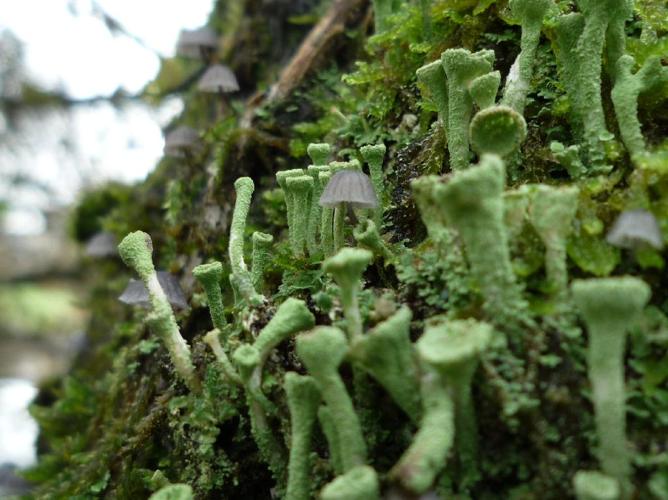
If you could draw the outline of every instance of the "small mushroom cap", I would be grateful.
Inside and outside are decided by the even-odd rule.
[[[218,44],[218,36],[215,31],[208,27],[204,27],[194,30],[182,30],[178,38],[176,51],[178,55],[191,58],[197,58],[201,57],[201,50],[206,49],[213,50],[217,48]]]
[[[163,151],[165,155],[176,157],[184,157],[187,152],[196,150],[199,145],[199,133],[193,128],[186,126],[179,126],[167,134]]]
[[[178,279],[173,275],[167,272],[159,271],[157,273],[158,280],[170,304],[176,308],[181,309],[186,309],[188,305],[186,298],[180,286]],[[121,302],[130,305],[138,305],[145,308],[150,307],[149,293],[143,282],[132,278],[123,292],[117,299]]]
[[[239,85],[235,75],[229,67],[219,64],[215,64],[210,66],[200,79],[197,85],[198,90],[202,92],[217,93],[231,93],[239,90]]]
[[[621,248],[626,248],[635,249],[650,246],[660,250],[663,246],[663,239],[658,222],[652,213],[642,209],[623,211],[614,223],[606,238],[611,245]]]
[[[362,172],[354,170],[341,170],[333,175],[327,184],[320,198],[319,203],[321,206],[330,208],[335,207],[341,203],[350,203],[353,208],[376,208],[379,204],[378,198],[370,178]]]
[[[84,252],[86,256],[91,257],[99,258],[113,256],[117,255],[117,247],[118,243],[114,234],[104,231],[100,231],[94,235],[87,241]]]

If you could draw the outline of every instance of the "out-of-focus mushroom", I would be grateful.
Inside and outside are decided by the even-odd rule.
[[[117,250],[117,245],[118,243],[114,234],[104,231],[100,231],[94,235],[87,241],[84,252],[87,257],[98,258],[110,257],[118,255]]]
[[[199,80],[197,86],[198,90],[202,92],[217,93],[222,95],[235,92],[239,90],[239,85],[236,77],[230,68],[221,64],[214,64],[209,67]]]
[[[218,46],[218,36],[211,28],[205,27],[194,30],[182,30],[179,36],[177,43],[176,51],[178,55],[189,58],[199,58],[206,61],[210,60]]]
[[[614,223],[606,238],[608,242],[612,245],[620,248],[639,249],[646,247],[653,247],[660,250],[663,246],[663,239],[658,222],[652,213],[642,209],[626,210],[621,213]]]
[[[168,272],[158,270],[157,275],[158,281],[165,293],[170,304],[176,308],[181,309],[186,309],[188,304],[185,296],[176,277]],[[130,305],[138,305],[144,308],[150,308],[149,293],[143,282],[135,279],[131,279],[123,292],[118,298],[120,302]]]
[[[165,138],[165,143],[163,151],[165,155],[178,158],[183,158],[198,151],[201,146],[199,139],[199,133],[193,128],[186,126],[179,126],[167,134]]]
[[[343,203],[349,203],[353,208],[372,209],[377,207],[379,203],[378,198],[370,178],[362,172],[354,170],[341,170],[333,175],[324,190],[319,202],[322,207],[334,208]]]
[[[343,225],[345,214],[345,205],[347,204],[354,209],[373,209],[379,206],[379,201],[371,179],[361,171],[347,169],[336,172],[331,178],[325,187],[319,201],[320,205],[327,208],[335,208],[334,223],[334,249],[337,250],[343,246]]]

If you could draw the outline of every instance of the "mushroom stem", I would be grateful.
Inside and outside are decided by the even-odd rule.
[[[342,248],[343,248],[345,240],[344,237],[345,215],[346,213],[345,207],[345,203],[341,203],[334,208],[333,233],[333,247],[334,253]]]
[[[297,337],[296,347],[297,353],[314,379],[331,414],[331,419],[336,430],[343,472],[347,472],[356,466],[364,464],[366,457],[366,449],[359,420],[353,406],[352,402],[338,371],[340,364],[347,353],[348,347],[344,333],[336,327],[318,327],[310,332]]]
[[[599,443],[598,454],[603,472],[617,480],[621,486],[623,499],[631,495],[631,472],[630,455],[627,445],[625,431],[624,352],[627,331],[641,313],[649,299],[651,291],[646,283],[634,277],[613,278],[582,280],[575,281],[572,286],[573,297],[587,326],[589,337],[587,361],[589,379],[592,386],[592,398],[594,406],[596,427]]]
[[[351,359],[360,365],[380,383],[404,412],[410,417],[413,422],[418,422],[420,415],[420,406],[417,367],[414,360],[413,349],[409,336],[410,323],[412,318],[412,312],[408,307],[404,306],[392,316],[361,337],[351,346],[350,355]]]
[[[371,467],[366,465],[362,465],[354,468],[330,482],[323,489],[320,496],[321,500],[376,500],[380,498],[380,488],[378,478],[375,470]]]
[[[235,181],[234,185],[237,195],[231,225],[228,252],[233,275],[239,291],[243,297],[247,300],[250,305],[257,306],[263,303],[264,299],[261,295],[257,293],[253,286],[251,276],[244,260],[244,236],[246,225],[246,220],[249,212],[251,200],[254,189],[254,184],[251,178],[247,177],[241,177]]]
[[[134,269],[148,290],[152,311],[147,317],[147,321],[152,329],[162,340],[166,347],[176,371],[192,392],[199,393],[201,389],[201,382],[195,371],[192,361],[190,347],[181,335],[171,307],[158,279],[152,259],[152,243],[149,235],[141,231],[137,231],[127,235],[118,246],[119,254],[126,265]]]
[[[333,276],[340,289],[340,296],[344,315],[346,319],[348,336],[352,342],[362,337],[363,330],[362,320],[359,309],[358,296],[362,274],[371,261],[373,256],[368,250],[348,248],[344,248],[335,255],[326,260],[323,264],[323,270]]]
[[[253,245],[252,250],[252,260],[251,281],[255,290],[259,290],[261,291],[264,285],[264,274],[269,258],[269,251],[273,242],[273,237],[272,235],[256,231],[252,236],[252,241]]]
[[[209,346],[221,365],[224,375],[232,382],[238,385],[242,385],[243,383],[236,370],[235,370],[219,340],[220,330],[216,329],[210,331],[203,337],[203,341]]]
[[[293,371],[285,374],[284,388],[290,413],[291,438],[288,471],[288,482],[285,500],[309,500],[311,487],[311,476],[310,457],[313,428],[321,398],[317,385],[312,377],[299,375]]]

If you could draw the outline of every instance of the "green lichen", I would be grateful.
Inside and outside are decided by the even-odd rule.
[[[587,325],[589,335],[588,356],[587,360],[589,379],[592,386],[592,398],[594,405],[596,428],[599,444],[597,453],[603,472],[617,480],[621,487],[624,498],[629,498],[631,490],[630,477],[631,472],[630,455],[626,439],[625,393],[624,388],[624,355],[627,331],[640,314],[650,297],[650,289],[643,281],[632,277],[624,277],[573,282],[572,289],[574,299]]]

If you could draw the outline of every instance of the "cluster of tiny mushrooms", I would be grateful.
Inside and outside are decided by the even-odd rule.
[[[329,144],[310,144],[311,166],[276,172],[276,180],[285,197],[289,243],[295,259],[323,259],[322,268],[338,284],[344,327],[316,326],[314,316],[303,300],[288,297],[253,341],[230,351],[227,340],[233,326],[227,323],[222,291],[223,263],[215,261],[195,267],[192,272],[206,294],[213,329],[202,338],[211,349],[227,381],[245,390],[254,438],[263,457],[288,500],[308,499],[311,494],[311,437],[317,420],[329,444],[329,455],[336,478],[318,494],[325,500],[375,499],[381,495],[378,474],[367,462],[365,439],[349,393],[338,371],[343,362],[352,363],[354,377],[373,376],[418,428],[412,443],[387,475],[391,482],[416,495],[430,490],[452,451],[461,470],[476,471],[476,423],[470,385],[480,358],[496,335],[519,335],[528,305],[511,267],[508,243],[528,221],[544,243],[546,279],[554,302],[575,305],[588,329],[588,372],[592,390],[601,471],[579,471],[572,482],[578,498],[627,499],[632,493],[630,456],[625,437],[624,349],[626,333],[650,299],[650,288],[642,280],[630,276],[580,280],[568,281],[565,245],[578,207],[578,187],[538,184],[505,190],[506,165],[519,162],[518,149],[528,133],[523,115],[543,21],[553,4],[550,0],[510,0],[511,11],[522,27],[521,50],[507,77],[500,102],[495,102],[503,78],[494,68],[493,50],[447,49],[440,58],[416,71],[423,95],[439,110],[437,123],[446,133],[451,176],[421,176],[411,185],[429,237],[447,253],[460,240],[471,275],[483,299],[485,320],[432,318],[415,344],[408,337],[413,312],[404,305],[366,332],[358,304],[364,271],[376,258],[390,264],[395,258],[391,246],[380,236],[386,199],[383,171],[386,149],[383,144],[364,146],[360,151],[371,177],[365,174],[360,160],[331,161]],[[637,96],[660,81],[668,81],[668,70],[655,58],[649,58],[638,72],[632,74],[633,60],[624,50],[624,26],[633,6],[629,0],[583,1],[579,12],[556,16],[557,54],[575,118],[582,124],[583,145],[550,144],[553,153],[574,180],[609,172],[603,144],[612,138],[604,122],[601,101],[602,54],[605,47],[614,85],[611,94],[622,140],[635,164],[646,152],[637,115]],[[150,235],[139,231],[127,235],[117,248],[124,262],[137,272],[142,284],[132,280],[120,300],[150,307],[147,322],[165,344],[177,373],[194,394],[202,394],[201,382],[192,361],[190,347],[180,334],[172,308],[188,305],[173,276],[154,270]],[[243,176],[235,181],[236,198],[229,239],[230,286],[234,292],[236,311],[268,307],[263,278],[274,236],[253,232],[251,269],[244,260],[245,227],[254,188],[253,180]],[[309,375],[288,372],[283,380],[292,426],[289,446],[274,435],[267,421],[278,409],[262,390],[263,366],[277,344],[296,336],[296,352]],[[177,52],[211,63],[198,84],[200,91],[223,94],[239,90],[231,69],[213,62],[219,37],[207,28],[181,34]],[[623,248],[663,247],[663,238],[654,215],[640,208],[621,213],[606,237],[610,244]],[[165,154],[186,157],[198,146],[199,133],[181,126],[166,137]],[[378,30],[386,29],[388,16],[402,2],[375,0]],[[347,247],[345,226],[348,209],[358,222],[352,233],[358,247]],[[91,256],[103,256],[99,235]],[[471,164],[472,151],[478,155],[478,165]]]

